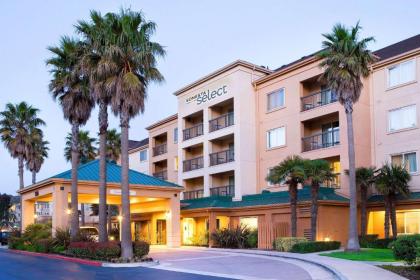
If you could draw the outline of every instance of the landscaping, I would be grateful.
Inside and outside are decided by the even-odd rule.
[[[388,270],[397,274],[408,279],[412,280],[416,280],[420,279],[420,266],[411,267],[399,266],[388,265],[384,265],[379,267]]]
[[[226,228],[217,230],[211,234],[211,238],[214,243],[214,247],[225,248],[235,248],[239,249],[250,248],[257,248],[258,244],[258,231],[255,229],[250,229],[244,226],[239,226],[232,229]]]
[[[341,244],[340,242],[336,241],[309,241],[305,238],[295,237],[282,237],[274,239],[273,246],[274,250],[283,252],[304,253],[308,253],[326,251],[339,249]]]
[[[357,261],[366,261],[389,262],[395,262],[396,260],[391,249],[361,249],[361,251],[359,252],[347,252],[343,251],[327,253],[320,254],[320,255],[325,256],[343,259]]]

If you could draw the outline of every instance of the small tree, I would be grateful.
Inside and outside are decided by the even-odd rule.
[[[305,179],[304,161],[301,157],[294,155],[296,156],[290,156],[285,159],[272,169],[266,180],[272,183],[278,184],[283,183],[288,186],[288,189],[290,197],[291,221],[291,229],[292,237],[297,237],[297,211],[298,189],[298,185],[303,183]]]
[[[361,218],[361,236],[365,236],[367,232],[367,198],[369,189],[375,181],[375,167],[360,167],[356,169],[356,182],[359,187],[361,202],[360,200]]]

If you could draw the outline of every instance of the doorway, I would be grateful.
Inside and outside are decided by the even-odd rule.
[[[145,241],[150,243],[151,239],[150,225],[150,221],[138,221],[134,223],[135,229],[135,240],[138,241],[140,240]]]
[[[166,243],[166,220],[158,219],[156,222],[156,243],[159,245],[165,245]]]

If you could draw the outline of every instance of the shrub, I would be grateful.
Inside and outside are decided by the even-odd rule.
[[[36,252],[44,253],[48,253],[52,252],[53,244],[53,239],[51,238],[46,238],[44,239],[39,239],[35,241],[34,247]]]
[[[246,243],[247,237],[250,233],[250,231],[247,227],[241,226],[239,226],[233,229],[226,228],[219,230],[217,230],[211,234],[211,237],[214,242],[214,245],[221,248],[244,248],[246,247]]]
[[[22,238],[15,236],[13,236],[8,239],[8,248],[11,249],[15,249],[19,250],[23,247],[23,243],[24,243]]]
[[[81,258],[85,258],[101,260],[109,260],[115,258],[119,258],[121,254],[121,250],[119,242],[101,242],[97,243],[93,242],[71,242],[67,249],[67,253],[72,256]]]
[[[369,248],[369,244],[371,244],[376,240],[378,239],[378,235],[376,234],[370,234],[363,236],[359,236],[359,241],[360,247],[365,248]]]
[[[51,238],[51,225],[49,224],[32,224],[27,226],[23,234],[22,235],[24,242],[28,242],[32,244],[34,244],[37,240],[42,239]]]
[[[70,243],[70,239],[71,239],[70,235],[70,231],[69,228],[63,229],[57,228],[55,231],[55,235],[53,244],[55,248],[56,247],[63,247],[64,249],[68,249],[67,248]]]
[[[392,244],[394,257],[399,260],[403,260],[406,263],[410,265],[414,264],[420,260],[420,235],[404,235],[398,237]]]
[[[256,229],[252,230],[251,231],[248,235],[246,241],[248,249],[249,248],[257,248],[258,246],[258,230]]]
[[[292,252],[299,253],[307,253],[324,251],[333,250],[339,249],[341,244],[339,241],[308,241],[310,242],[305,242],[297,243],[293,245],[290,251]]]
[[[274,245],[273,248],[278,251],[285,252],[289,252],[295,244],[299,243],[308,242],[306,238],[300,237],[279,237],[274,240],[273,245]]]
[[[136,241],[134,242],[133,243],[133,254],[135,257],[142,258],[147,255],[148,255],[150,248],[150,246],[148,242],[142,241]]]
[[[71,241],[72,242],[95,242],[94,238],[89,234],[85,231],[78,231],[76,235]]]
[[[209,233],[207,231],[205,232],[193,235],[189,240],[190,242],[189,244],[185,244],[185,245],[202,246],[208,246],[209,237]]]

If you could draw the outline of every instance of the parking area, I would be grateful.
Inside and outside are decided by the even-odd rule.
[[[263,256],[250,254],[226,252],[221,252],[210,250],[204,248],[184,247],[176,249],[171,249],[160,247],[152,247],[150,255],[160,263],[156,268],[180,272],[197,273],[212,276],[227,277],[233,279],[293,279],[297,280],[318,279],[334,279],[333,275],[329,272],[318,266],[297,260],[293,260],[276,257]]]

